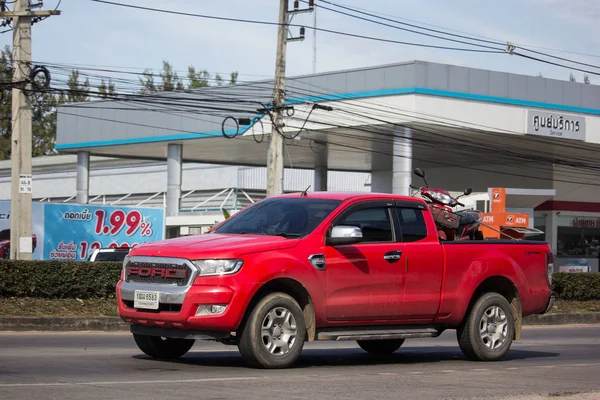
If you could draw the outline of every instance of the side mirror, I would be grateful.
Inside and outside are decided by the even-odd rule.
[[[417,169],[414,169],[414,174],[422,178],[425,178],[425,172],[419,168],[415,168]]]
[[[353,226],[340,225],[332,228],[330,236],[326,240],[326,245],[330,246],[334,246],[355,244],[361,242],[363,238],[362,232],[359,227]]]
[[[468,188],[464,191],[464,195],[467,196],[471,194],[472,192],[472,188]]]

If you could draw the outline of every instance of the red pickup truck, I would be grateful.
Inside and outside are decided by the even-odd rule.
[[[364,351],[377,354],[392,354],[409,338],[438,337],[445,329],[456,329],[459,346],[470,360],[500,360],[520,336],[522,317],[551,310],[554,299],[551,289],[553,259],[548,243],[513,240],[475,240],[440,242],[433,217],[423,199],[393,195],[317,192],[270,197],[254,204],[217,226],[208,234],[165,240],[137,246],[127,256],[117,288],[119,315],[128,323],[138,346],[147,355],[158,358],[176,358],[188,353],[197,338],[237,345],[248,365],[263,368],[281,368],[289,366],[297,360],[306,341],[325,340],[355,340]]]

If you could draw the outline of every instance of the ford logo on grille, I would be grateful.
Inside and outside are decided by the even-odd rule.
[[[176,279],[185,279],[187,276],[187,271],[186,269],[167,267],[151,267],[129,266],[127,269],[127,276],[152,277],[158,277]]]

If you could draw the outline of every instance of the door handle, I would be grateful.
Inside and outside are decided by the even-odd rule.
[[[395,261],[400,260],[402,254],[402,250],[394,250],[396,251],[391,251],[385,254],[384,256],[384,260],[389,261]]]

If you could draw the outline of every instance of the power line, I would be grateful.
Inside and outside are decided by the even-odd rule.
[[[495,41],[479,39],[478,38],[455,34],[438,30],[431,29],[420,26],[399,21],[379,16],[350,7],[341,5],[325,0],[319,0],[319,2],[329,4],[342,9],[396,23],[424,30],[464,39],[497,45],[505,45],[505,43]],[[380,25],[402,30],[417,34],[468,45],[498,50],[496,48],[484,45],[462,41],[417,31],[396,26],[344,12],[321,5],[319,7],[328,10],[332,12],[348,16]],[[522,46],[516,46],[525,51],[567,62],[593,68],[600,69],[600,66],[569,59],[538,51],[532,50]],[[565,68],[572,68],[566,66],[531,57],[523,56],[534,60],[544,62],[557,66]],[[590,73],[594,72],[577,69],[578,71]],[[595,74],[600,76],[600,73]]]
[[[408,19],[354,6],[352,8],[324,0],[318,0],[318,2],[328,3],[337,7],[354,10],[356,12],[362,12],[365,14],[385,20],[392,21],[421,29],[467,39],[480,41],[485,43],[494,44],[506,45],[506,41],[502,41],[497,39],[437,25],[427,23],[420,21]],[[600,55],[596,54],[586,53],[569,50],[552,48],[550,47],[537,46],[519,43],[515,43],[516,46],[523,49],[525,48],[530,49],[534,48],[537,49],[584,56],[590,57],[600,58]],[[423,27],[423,25],[441,29],[437,30]],[[399,21],[407,21],[415,24],[408,24]],[[455,35],[450,32],[455,32],[463,35]]]
[[[399,26],[393,25],[367,18],[337,10],[321,5],[318,6],[320,8],[339,14],[344,15],[361,20],[374,23],[379,25],[401,30],[425,36],[467,45],[490,49],[503,52],[505,50],[489,46],[449,38],[441,36],[418,31],[411,29],[403,28]],[[478,39],[469,37],[426,28],[411,24],[405,23],[387,18],[381,17],[354,9],[350,7],[340,5],[324,0],[320,0],[320,3],[325,3],[333,5],[337,7],[365,15],[372,16],[384,20],[390,21],[400,25],[404,25],[420,29],[434,32],[456,37],[498,45],[504,45],[506,44],[491,41]],[[307,2],[306,0],[301,1]]]
[[[327,29],[323,28],[300,25],[288,24],[289,27],[297,27],[316,30],[322,32],[349,37],[357,38],[382,42],[412,46],[447,50],[454,51],[461,51],[483,53],[504,53],[504,51],[492,50],[484,50],[432,45],[381,38]],[[136,9],[176,15],[234,22],[247,23],[272,26],[279,26],[280,24],[275,22],[254,20],[237,18],[223,17],[175,11],[141,6],[128,4],[118,3],[106,0],[91,0],[89,1],[100,3]]]

